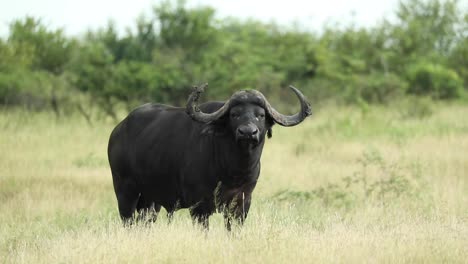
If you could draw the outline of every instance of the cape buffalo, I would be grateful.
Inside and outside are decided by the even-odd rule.
[[[192,219],[208,229],[208,217],[216,211],[223,212],[226,227],[229,231],[233,220],[242,225],[249,210],[252,194],[260,174],[260,159],[266,136],[271,137],[271,128],[275,123],[284,126],[293,126],[300,123],[311,114],[311,107],[299,90],[290,86],[300,101],[301,109],[299,113],[289,116],[281,114],[272,107],[263,94],[255,90],[246,90],[235,92],[227,102],[208,102],[198,106],[198,100],[206,85],[195,87],[188,100],[186,108],[175,107],[161,104],[145,104],[135,109],[121,122],[115,128],[109,137],[108,156],[113,178],[114,189],[117,197],[120,215],[125,224],[140,218],[154,220],[162,205],[166,209],[170,221],[174,211],[181,208],[189,208]]]

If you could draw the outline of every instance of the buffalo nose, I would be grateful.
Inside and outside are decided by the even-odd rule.
[[[239,135],[246,136],[253,136],[257,134],[258,133],[258,129],[254,127],[250,126],[243,126],[238,128]]]

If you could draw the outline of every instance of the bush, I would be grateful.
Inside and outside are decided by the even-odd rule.
[[[427,95],[432,97],[435,99],[450,99],[461,98],[463,91],[463,81],[454,70],[450,69],[438,64],[426,63],[419,63],[409,67],[407,75],[409,83],[408,93],[418,95]]]
[[[396,163],[391,163],[385,160],[379,151],[372,149],[364,152],[362,156],[357,162],[361,165],[360,169],[349,176],[343,177],[340,182],[332,183],[306,191],[290,190],[286,189],[278,192],[272,196],[272,199],[282,202],[315,201],[327,208],[339,208],[350,209],[370,203],[379,203],[385,205],[398,202],[400,197],[409,197],[414,201],[427,199],[424,182],[421,178],[422,173],[421,168],[421,164],[417,163],[404,164]]]
[[[26,107],[29,109],[41,109],[45,107],[47,103],[49,94],[50,78],[46,73],[38,72],[32,72],[20,69],[9,72],[0,72],[0,102],[4,105],[21,105]]]
[[[399,108],[400,113],[402,118],[413,119],[423,119],[431,116],[434,112],[433,106],[434,102],[428,97],[408,97]]]
[[[364,76],[353,76],[348,84],[347,83],[345,98],[347,102],[355,103],[364,101],[368,103],[384,103],[404,95],[407,88],[407,83],[395,74],[372,73]]]

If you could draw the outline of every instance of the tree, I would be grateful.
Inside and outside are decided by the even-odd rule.
[[[61,74],[70,58],[72,42],[64,36],[62,29],[50,31],[42,24],[40,20],[32,17],[27,17],[23,20],[17,20],[10,24],[10,34],[8,41],[15,49],[17,53],[15,55],[27,54],[32,57],[31,70],[43,70],[51,73],[57,75]]]

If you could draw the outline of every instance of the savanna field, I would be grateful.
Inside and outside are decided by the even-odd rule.
[[[0,262],[7,263],[364,263],[467,263],[468,254],[468,106],[457,103],[437,103],[409,100],[381,106],[345,107],[331,104],[315,109],[314,115],[299,126],[291,128],[273,127],[273,139],[267,140],[262,158],[262,172],[254,194],[251,210],[244,227],[229,233],[225,231],[221,215],[217,213],[210,218],[210,230],[206,232],[193,226],[187,210],[180,210],[174,216],[173,222],[169,225],[163,209],[156,224],[124,228],[120,221],[106,153],[108,137],[115,124],[109,120],[94,121],[92,126],[78,115],[56,119],[53,113],[45,112],[33,113],[22,110],[0,110]]]

